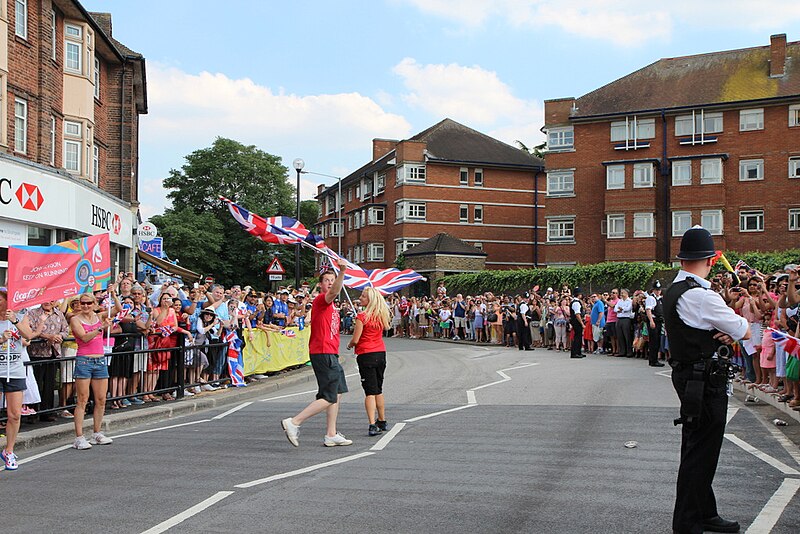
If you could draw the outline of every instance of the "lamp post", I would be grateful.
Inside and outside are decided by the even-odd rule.
[[[296,183],[296,218],[299,223],[300,217],[300,175],[304,166],[304,161],[300,157],[293,160],[293,166],[296,171],[297,182]],[[300,245],[298,242],[295,246],[295,288],[300,288]]]
[[[342,251],[342,236],[344,229],[344,224],[341,218],[341,209],[343,202],[341,187],[342,177],[327,174],[309,171],[300,171],[304,174],[309,174],[336,179],[338,182],[337,214],[338,234],[338,245],[337,252],[341,257]]]

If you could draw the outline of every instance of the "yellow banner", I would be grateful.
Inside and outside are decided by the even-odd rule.
[[[243,334],[246,345],[243,350],[244,370],[244,375],[262,374],[279,371],[294,366],[304,364],[309,361],[309,352],[308,347],[310,328],[299,330],[295,328],[288,328],[298,333],[293,337],[288,337],[282,334],[273,332],[268,333],[257,329],[244,329]]]

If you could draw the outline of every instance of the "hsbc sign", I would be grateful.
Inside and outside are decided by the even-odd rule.
[[[0,159],[0,230],[6,220],[8,225],[15,223],[72,230],[89,235],[109,232],[111,242],[134,249],[134,215],[129,204],[99,190],[77,178],[73,179],[42,169]]]

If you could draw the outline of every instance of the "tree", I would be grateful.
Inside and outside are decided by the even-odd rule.
[[[197,150],[186,156],[185,163],[180,170],[173,169],[163,182],[173,206],[162,216],[151,219],[165,237],[165,246],[171,255],[180,259],[182,266],[213,276],[224,285],[237,284],[264,287],[268,285],[266,269],[273,255],[279,253],[287,273],[294,273],[294,256],[291,247],[267,244],[247,234],[231,216],[225,202],[219,199],[220,195],[232,200],[252,212],[265,217],[280,215],[295,216],[294,189],[288,178],[288,169],[282,165],[280,157],[269,154],[251,145],[247,146],[233,140],[219,137],[210,147]],[[213,233],[216,237],[210,241],[189,239],[187,234],[196,233],[203,225],[203,236]],[[301,272],[313,272],[313,259],[305,258],[310,252],[301,256]],[[306,207],[304,213],[315,213],[312,224],[316,222],[316,211]],[[213,242],[219,242],[218,249],[207,245]]]
[[[516,140],[515,142],[521,150],[525,151],[534,156],[545,160],[546,150],[546,142],[542,142],[542,143],[531,148],[527,147],[522,141]]]

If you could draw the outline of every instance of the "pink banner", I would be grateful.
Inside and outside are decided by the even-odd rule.
[[[111,278],[109,233],[59,243],[48,247],[24,246],[10,246],[8,254],[8,308],[14,310],[83,293],[106,288]]]

